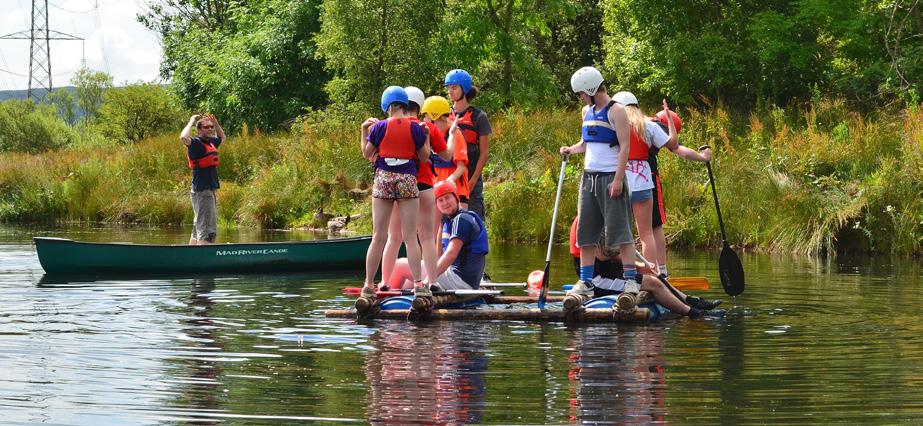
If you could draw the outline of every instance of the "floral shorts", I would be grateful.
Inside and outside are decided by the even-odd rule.
[[[387,199],[407,199],[418,198],[419,194],[416,176],[412,174],[399,173],[376,169],[372,193],[372,198]]]

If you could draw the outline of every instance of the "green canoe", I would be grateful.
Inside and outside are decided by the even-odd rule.
[[[324,240],[203,245],[199,246],[179,245],[156,245],[121,243],[98,243],[80,242],[67,239],[39,237],[33,238],[41,265],[47,274],[90,275],[205,274],[228,274],[323,271],[350,269],[361,272],[371,237],[360,237]]]

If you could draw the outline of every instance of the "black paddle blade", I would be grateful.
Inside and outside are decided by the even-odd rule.
[[[744,273],[740,259],[727,243],[725,242],[719,258],[719,270],[721,282],[725,292],[731,296],[736,296],[743,293],[745,288],[745,284]]]
[[[543,277],[541,289],[540,294],[538,301],[538,308],[542,310],[545,308],[549,286],[549,276],[550,262],[546,262],[543,273]]]

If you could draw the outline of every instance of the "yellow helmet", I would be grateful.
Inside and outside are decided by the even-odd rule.
[[[451,112],[450,105],[447,99],[441,96],[432,96],[425,99],[420,112],[427,115],[434,121]]]

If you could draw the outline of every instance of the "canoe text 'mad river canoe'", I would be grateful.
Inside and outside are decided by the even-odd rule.
[[[33,238],[41,265],[47,274],[94,275],[232,274],[253,273],[298,272],[326,271],[363,266],[371,237],[365,236],[351,238],[299,241],[221,244],[192,246],[188,245],[157,245],[122,243],[100,243],[80,242],[67,239],[39,237]]]

